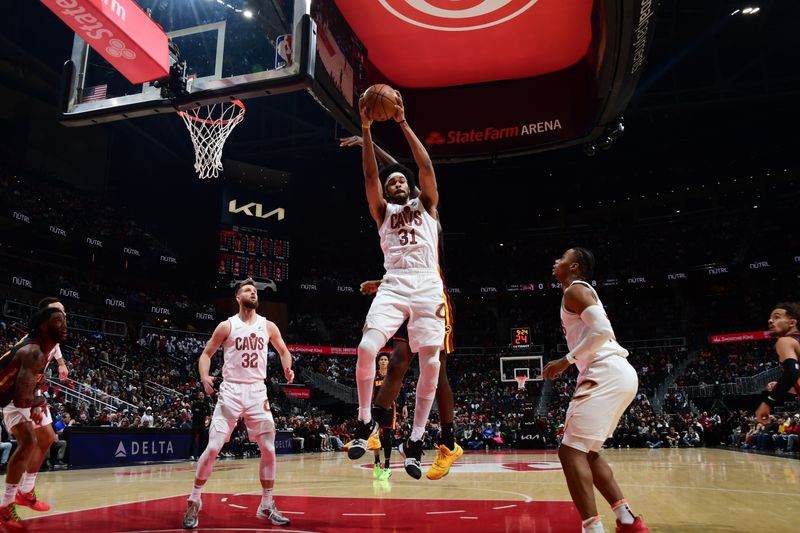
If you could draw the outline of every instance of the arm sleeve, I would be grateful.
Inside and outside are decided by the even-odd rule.
[[[773,390],[763,394],[763,401],[771,407],[781,403],[788,392],[793,387],[798,386],[798,380],[800,380],[800,370],[798,360],[794,359],[785,359],[782,364],[783,371]]]
[[[598,304],[587,306],[580,316],[581,320],[590,328],[589,334],[570,352],[566,356],[567,360],[573,363],[577,360],[585,359],[599,350],[607,341],[615,338],[612,327],[602,307]]]
[[[63,355],[60,348],[60,344],[56,344],[55,348],[53,350],[53,354],[54,358],[60,361],[64,360],[63,359]]]

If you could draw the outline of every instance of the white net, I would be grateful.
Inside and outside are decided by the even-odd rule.
[[[244,120],[245,106],[241,101],[237,100],[232,101],[206,105],[185,111],[178,111],[189,131],[196,155],[194,167],[200,179],[215,178],[219,176],[219,172],[223,169],[222,162],[222,153],[225,141],[237,124]]]
[[[525,388],[526,382],[528,381],[528,377],[525,375],[518,375],[514,377],[518,384],[518,390],[526,389]]]

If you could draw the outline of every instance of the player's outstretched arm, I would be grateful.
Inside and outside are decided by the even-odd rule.
[[[419,186],[421,190],[419,197],[428,212],[433,216],[438,218],[436,212],[439,200],[438,191],[438,187],[432,162],[428,153],[423,144],[412,130],[405,116],[404,106],[400,92],[395,90],[398,104],[395,107],[395,112],[394,119],[399,124],[404,135],[411,149],[413,157],[419,169]]]
[[[273,322],[268,322],[268,331],[271,342],[279,354],[285,377],[288,383],[292,383],[294,379],[294,372],[292,368],[292,357],[285,343],[277,326]]]
[[[362,164],[365,181],[366,194],[369,206],[370,213],[373,219],[379,227],[382,225],[386,210],[386,201],[383,195],[382,187],[380,181],[374,146],[371,135],[370,129],[372,121],[366,108],[365,99],[362,95],[359,101],[359,106],[362,123],[363,146],[362,153]]]
[[[19,408],[29,408],[40,407],[46,403],[44,396],[35,396],[38,380],[38,376],[44,373],[46,358],[40,347],[35,344],[29,344],[18,351],[16,357],[20,358],[20,368],[15,381],[14,397],[13,401],[15,406]]]
[[[200,377],[205,393],[209,395],[213,395],[214,391],[213,385],[216,378],[210,375],[210,369],[211,359],[230,334],[231,329],[230,322],[226,320],[217,326],[198,360],[198,368]]]
[[[397,164],[398,162],[394,157],[374,143],[373,144],[377,161],[380,167],[387,166],[393,164]],[[340,139],[340,147],[345,147],[356,146],[363,147],[363,138],[360,136],[352,136]]]
[[[767,390],[762,391],[762,400],[755,413],[755,417],[760,423],[765,424],[769,422],[769,417],[775,406],[783,402],[787,394],[790,394],[800,379],[800,367],[797,354],[797,341],[787,337],[778,338],[775,346],[783,371],[778,381],[768,386]]]

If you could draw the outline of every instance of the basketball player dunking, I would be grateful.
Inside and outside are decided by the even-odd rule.
[[[599,453],[604,441],[611,436],[621,416],[635,396],[638,386],[637,373],[627,360],[628,351],[619,345],[597,293],[587,281],[593,275],[595,260],[593,254],[584,248],[577,247],[567,250],[554,264],[553,273],[564,291],[560,314],[569,352],[565,357],[548,363],[543,370],[544,379],[553,379],[574,364],[578,367],[579,372],[575,391],[567,411],[563,438],[558,452],[571,497],[582,519],[582,532],[587,533],[600,533],[604,531],[594,497],[593,484],[610,504],[617,519],[616,533],[641,533],[649,531],[642,518],[634,515],[615,480],[612,470]]]
[[[258,306],[258,294],[253,280],[249,279],[239,284],[236,291],[236,299],[240,312],[217,326],[198,361],[200,379],[207,395],[213,395],[215,378],[209,375],[211,358],[221,345],[223,349],[223,380],[220,385],[217,402],[210,424],[208,445],[198,461],[194,485],[183,520],[184,529],[195,529],[198,525],[198,514],[202,507],[201,492],[213,469],[215,461],[223,446],[228,440],[240,417],[244,418],[250,439],[258,444],[261,454],[259,473],[262,489],[262,499],[255,516],[276,525],[287,525],[291,522],[277,510],[272,495],[275,477],[276,457],[274,444],[275,426],[266,391],[268,343],[272,343],[279,354],[287,383],[293,382],[292,358],[276,325],[256,313]]]
[[[4,423],[17,442],[17,447],[8,462],[4,494],[0,503],[0,525],[7,531],[24,531],[25,527],[16,511],[18,485],[37,446],[34,424],[41,423],[46,402],[43,396],[35,394],[43,378],[49,354],[57,344],[65,342],[67,334],[66,316],[59,308],[47,307],[37,311],[29,322],[29,336],[0,357],[0,404],[4,407],[12,405],[13,409],[3,412]]]
[[[800,370],[798,362],[800,358],[800,331],[798,331],[798,323],[800,319],[800,303],[779,303],[772,312],[768,321],[770,334],[776,339],[775,348],[783,371],[778,381],[770,383],[766,390],[762,392],[762,401],[756,411],[755,416],[758,422],[766,425],[770,420],[770,415],[776,405],[782,404],[787,394],[800,394]]]
[[[348,451],[350,459],[358,459],[366,452],[368,439],[377,427],[371,412],[372,390],[375,372],[375,361],[378,351],[408,318],[410,348],[419,354],[420,372],[417,387],[413,426],[409,441],[400,446],[407,472],[418,480],[421,476],[420,460],[422,452],[422,439],[437,387],[440,366],[439,353],[444,341],[446,304],[443,283],[438,270],[438,224],[437,220],[438,190],[434,171],[429,155],[406,121],[401,96],[398,92],[394,119],[400,126],[419,168],[420,194],[418,198],[410,199],[414,175],[407,171],[399,170],[390,172],[382,187],[370,131],[372,121],[363,98],[359,101],[362,124],[363,143],[362,158],[366,192],[371,214],[378,228],[386,273],[366,318],[363,337],[359,344],[356,377],[359,398],[358,425],[355,438]]]
[[[462,449],[454,440],[454,395],[448,379],[446,365],[447,357],[453,350],[453,317],[452,306],[445,291],[447,306],[445,310],[445,337],[444,348],[440,354],[440,366],[436,397],[441,427],[439,446],[435,460],[426,473],[427,479],[438,480],[447,475],[451,466],[463,453]],[[379,391],[373,398],[374,406],[372,416],[382,425],[393,419],[394,411],[390,410],[401,390],[404,377],[414,356],[409,346],[407,324],[407,320],[392,338],[393,349],[386,376]],[[398,165],[397,161],[389,154],[373,144],[378,162],[383,166],[379,174],[386,176],[396,169],[403,169],[410,174],[410,170]],[[376,293],[383,280],[373,280],[360,283],[361,294],[372,295]],[[353,136],[341,140],[340,147],[359,146],[363,147],[363,139],[359,136]],[[374,434],[368,441],[368,448],[375,450],[381,444],[375,442],[376,438]],[[412,187],[410,194],[411,198],[419,197],[419,189]],[[441,225],[439,226],[440,240],[440,262],[442,257]],[[407,417],[407,409],[404,404],[403,417]]]

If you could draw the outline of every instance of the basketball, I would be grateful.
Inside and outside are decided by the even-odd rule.
[[[393,117],[395,113],[395,106],[397,102],[394,89],[386,84],[377,84],[368,88],[364,93],[366,110],[369,117],[376,121],[386,121]]]

